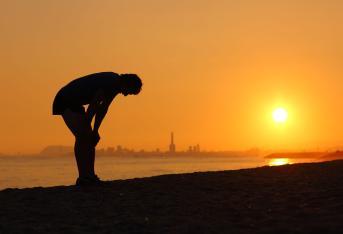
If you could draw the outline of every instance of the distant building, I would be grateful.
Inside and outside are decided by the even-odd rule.
[[[72,155],[74,150],[75,149],[71,146],[53,145],[52,145],[45,147],[40,153],[40,155],[49,156],[57,156],[68,155]]]
[[[196,146],[196,152],[200,152],[200,145],[198,143]]]
[[[193,152],[193,148],[194,147],[190,146],[189,145],[188,152]]]
[[[171,133],[171,142],[169,146],[169,152],[171,153],[175,153],[176,149],[174,142],[174,135],[172,131]]]
[[[114,152],[114,147],[108,147],[107,149],[107,153],[108,155],[112,155]]]
[[[123,149],[121,145],[117,145],[116,153],[122,153],[123,151]]]
[[[192,145],[188,147],[188,152],[191,153],[199,153],[200,151],[200,145],[199,144],[192,146]]]

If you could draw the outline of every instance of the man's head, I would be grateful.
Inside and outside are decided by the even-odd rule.
[[[135,74],[122,74],[120,75],[121,79],[121,92],[124,96],[131,95],[136,95],[141,91],[142,83],[141,79]]]

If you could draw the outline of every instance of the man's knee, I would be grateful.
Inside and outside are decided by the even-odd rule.
[[[92,131],[87,131],[80,133],[75,136],[76,137],[76,141],[82,144],[82,143],[85,144],[91,144],[93,141],[93,136]]]

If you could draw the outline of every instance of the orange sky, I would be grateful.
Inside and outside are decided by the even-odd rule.
[[[179,1],[171,0],[112,0],[64,0],[54,1],[38,0],[32,1],[2,0],[0,11],[0,46],[1,78],[0,95],[1,116],[0,153],[36,152],[48,144],[73,145],[73,139],[60,117],[51,115],[51,104],[57,91],[70,80],[91,73],[102,71],[113,71],[119,73],[137,73],[144,81],[143,92],[137,97],[118,96],[114,101],[101,129],[102,140],[98,147],[114,146],[119,144],[136,149],[167,149],[170,130],[175,131],[177,149],[185,149],[188,145],[199,143],[203,149],[245,149],[251,147],[259,147],[265,149],[292,149],[303,150],[338,146],[343,145],[343,110],[341,102],[343,98],[343,13],[343,1],[337,0],[248,0],[236,1],[220,0],[216,1],[200,0]],[[272,122],[271,113],[274,108],[281,105],[289,110],[289,121],[283,126],[277,126]]]

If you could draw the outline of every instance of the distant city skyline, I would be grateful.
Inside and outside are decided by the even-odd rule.
[[[214,149],[210,150],[200,150],[200,144],[192,145],[179,149],[178,150],[177,146],[175,142],[175,137],[174,132],[170,132],[170,140],[169,145],[163,148],[157,147],[151,149],[137,148],[139,149],[127,147],[123,145],[114,145],[96,148],[97,155],[112,155],[127,154],[129,155],[133,153],[137,155],[138,154],[142,154],[147,156],[152,155],[165,154],[169,154],[169,156],[174,154],[183,153],[212,153],[218,152],[218,153],[222,152],[228,154],[236,153],[241,154],[241,153],[251,155],[271,154],[276,153],[301,153],[324,152],[339,152],[343,151],[343,146],[339,146],[330,148],[318,148],[310,150],[306,149],[300,150],[283,150],[263,149],[255,147],[244,149],[238,150],[232,149],[218,150]],[[13,155],[40,155],[44,156],[48,155],[53,156],[70,155],[74,154],[74,147],[71,145],[49,145],[36,152],[31,153],[22,152],[18,152],[14,153],[4,154],[0,152],[0,156]]]
[[[174,139],[174,131],[170,132],[170,141],[168,149],[164,150],[159,149],[161,148],[156,147],[155,150],[147,151],[148,152],[162,152],[166,153],[167,152],[171,153],[182,152],[200,152],[200,146],[201,145],[197,144],[193,146],[191,145],[187,148],[183,150],[182,149],[178,151],[176,149],[176,145]],[[45,147],[40,153],[39,151],[40,154],[51,153],[55,153],[57,154],[63,152],[68,152],[72,153],[74,149],[73,150],[73,146],[53,145]],[[117,146],[110,146],[97,149],[99,151],[105,151],[110,153],[117,152],[122,152],[126,151],[131,152],[139,152],[146,151],[146,149],[135,149],[131,148],[131,149],[124,147],[126,146],[119,145],[115,145]]]
[[[343,151],[343,146],[330,147],[326,148],[324,147],[322,148],[318,147],[311,149],[290,150],[288,149],[265,149],[256,147],[252,147],[244,149],[207,149],[201,150],[200,144],[190,145],[183,147],[178,148],[175,139],[175,135],[172,130],[170,133],[169,145],[166,141],[165,147],[152,147],[151,149],[128,147],[121,144],[98,147],[97,150],[97,154],[126,152],[127,153],[190,153],[213,152],[257,152],[276,153],[299,152],[328,152]],[[19,151],[11,153],[4,153],[0,152],[0,156],[13,155],[43,155],[47,153],[55,155],[64,154],[73,154],[74,147],[71,145],[48,145],[37,151],[33,152],[29,152]]]

